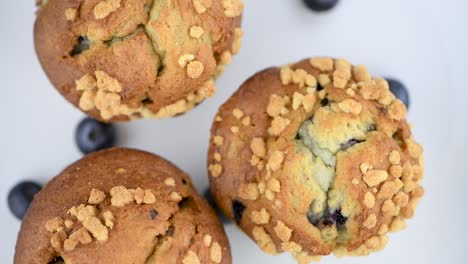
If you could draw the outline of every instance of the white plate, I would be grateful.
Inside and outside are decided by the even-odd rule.
[[[366,0],[344,1],[332,12],[318,15],[305,9],[300,0],[246,0],[244,23],[245,38],[242,50],[218,82],[219,92],[212,98],[188,114],[178,118],[158,121],[150,120],[139,121],[118,126],[120,139],[119,145],[139,148],[163,155],[191,174],[200,191],[207,186],[205,160],[211,122],[217,107],[229,97],[243,81],[257,71],[269,66],[288,63],[313,55],[327,55],[347,58],[354,63],[367,65],[375,75],[400,77],[409,87],[412,100],[409,118],[413,124],[416,137],[425,147],[426,177],[423,183],[426,194],[407,230],[391,236],[386,249],[369,257],[338,260],[333,257],[325,257],[323,263],[462,263],[468,232],[464,221],[468,218],[465,193],[468,186],[468,159],[466,153],[468,146],[468,124],[466,100],[468,96],[468,16],[468,0],[414,0]],[[10,263],[13,257],[16,235],[20,224],[10,213],[6,205],[6,196],[11,186],[23,179],[46,181],[61,171],[65,166],[81,157],[73,141],[74,128],[83,115],[69,104],[51,87],[37,61],[32,43],[32,27],[34,20],[34,1],[0,1],[0,56],[2,60],[0,68],[1,91],[0,112],[4,116],[0,128],[0,176],[2,180],[0,187],[0,225],[2,237],[0,241],[0,263]],[[235,263],[294,263],[288,254],[275,257],[268,256],[236,228],[230,224],[227,228]]]

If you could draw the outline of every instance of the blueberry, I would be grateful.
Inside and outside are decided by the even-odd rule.
[[[75,56],[79,55],[90,48],[90,43],[89,39],[85,36],[79,36],[77,40],[77,42],[70,53],[70,56]]]
[[[246,209],[245,205],[240,202],[241,201],[233,200],[232,203],[232,207],[234,219],[237,224],[239,224],[242,218],[244,210]]]
[[[408,90],[404,84],[400,81],[395,79],[389,78],[387,78],[387,81],[390,87],[391,92],[406,105],[406,106],[409,110],[410,102],[410,98]]]
[[[7,199],[9,208],[13,215],[20,220],[22,220],[33,199],[35,194],[41,190],[41,186],[39,184],[29,181],[23,181],[14,186],[10,191]]]
[[[343,216],[340,208],[329,215],[330,220],[336,223],[338,227],[339,226],[343,226],[346,223],[347,219],[347,217]]]
[[[82,120],[77,127],[75,133],[75,137],[76,143],[81,152],[85,154],[96,151],[112,147],[115,145],[116,137],[116,132],[115,127],[111,124],[106,124],[87,117]]]
[[[307,218],[310,223],[315,226],[316,226],[320,223],[319,222],[323,220],[323,214],[314,214],[310,209],[307,213]]]
[[[317,83],[317,91],[320,91],[324,89],[324,87],[319,84],[321,83]]]
[[[48,263],[50,264],[64,264],[65,262],[62,257],[58,256],[60,257],[56,257],[50,262]]]
[[[339,1],[337,0],[304,0],[305,5],[309,8],[314,11],[320,12],[327,11],[331,9],[337,5]]]
[[[345,143],[342,143],[341,145],[341,149],[345,150],[355,145],[356,144],[361,143],[364,141],[355,139],[351,139]]]
[[[324,107],[328,105],[329,101],[329,99],[327,98],[325,98],[320,101],[322,102],[320,102],[322,107]]]
[[[154,209],[150,210],[148,213],[149,217],[153,220],[159,215],[159,212]]]
[[[204,197],[210,205],[215,211],[221,220],[223,224],[227,224],[231,222],[224,216],[224,215],[217,206],[211,193],[210,188],[207,188],[203,194]]]

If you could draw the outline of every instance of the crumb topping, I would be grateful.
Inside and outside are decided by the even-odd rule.
[[[65,15],[67,20],[70,21],[74,21],[77,15],[77,10],[73,8],[67,8],[65,11]]]
[[[195,251],[189,250],[184,258],[183,257],[182,263],[185,264],[199,264],[201,263],[199,258],[197,254],[194,252]]]
[[[87,204],[82,204],[69,208],[67,212],[68,218],[55,217],[49,220],[45,223],[45,229],[49,232],[53,234],[50,241],[53,248],[58,252],[67,251],[71,251],[81,244],[86,245],[95,240],[103,242],[108,240],[109,236],[109,230],[113,229],[116,223],[116,219],[111,209],[104,212],[99,205],[105,201],[107,197],[106,193],[94,187],[90,192]],[[134,201],[136,205],[143,204],[154,204],[156,201],[156,197],[152,191],[148,189],[144,190],[141,188],[133,189],[129,189],[123,186],[115,186],[109,190],[109,197],[112,207],[123,207]],[[179,193],[173,192],[170,195],[171,200],[178,202],[183,199]],[[165,180],[171,184],[172,178],[168,178]]]
[[[190,62],[187,67],[187,74],[188,74],[190,78],[195,79],[200,77],[205,69],[203,63],[195,60]]]
[[[271,237],[265,230],[263,227],[255,226],[252,231],[252,234],[257,243],[263,251],[264,251],[270,254],[276,254],[277,252],[276,246]]]
[[[210,260],[216,263],[220,263],[222,259],[222,253],[221,248],[218,242],[213,242],[210,249]]]
[[[357,102],[352,99],[346,99],[338,104],[338,106],[340,109],[342,111],[346,113],[351,113],[357,115],[361,114],[362,108],[361,104]]]
[[[271,155],[268,161],[268,164],[272,171],[276,171],[280,169],[284,160],[284,153],[280,151],[274,151]]]
[[[325,72],[329,72],[333,70],[334,68],[334,64],[333,59],[329,58],[317,57],[310,59],[310,63],[313,67],[318,69],[321,71]]]
[[[224,140],[225,139],[221,136],[216,136],[215,135],[214,140],[215,145],[220,146],[223,144]]]
[[[292,233],[292,229],[288,228],[283,222],[279,221],[278,220],[276,227],[275,225],[274,229],[277,235],[283,242],[287,242],[290,240]]]
[[[102,202],[105,198],[106,196],[104,192],[95,188],[94,187],[91,191],[88,201],[89,204],[98,204]]]
[[[250,183],[246,184],[242,184],[239,189],[239,197],[246,200],[257,200],[259,196],[259,194],[258,187],[256,183]]]
[[[241,28],[237,28],[234,30],[234,34],[232,46],[231,48],[232,54],[238,54],[240,50],[242,42],[243,34],[243,32]]]
[[[217,177],[221,175],[222,171],[222,166],[219,164],[212,164],[209,166],[209,170],[211,174],[213,177]]]
[[[48,231],[52,233],[58,232],[59,231],[63,229],[64,221],[61,217],[56,217],[52,219],[48,221],[47,221],[45,226],[47,230]]]
[[[67,230],[68,228],[68,230],[73,228],[74,224],[75,223],[71,220],[67,219],[64,221],[64,224],[66,228]]]
[[[240,120],[244,115],[243,111],[238,108],[236,108],[233,110],[233,114],[236,119]]]
[[[211,245],[212,239],[211,235],[207,234],[203,237],[204,244],[206,247],[210,247]]]
[[[271,124],[271,128],[270,131],[272,135],[277,136],[281,134],[289,125],[291,121],[289,119],[278,116],[274,118]]]
[[[176,186],[174,178],[170,177],[168,179],[167,177],[164,181],[164,184],[168,186],[174,187]]]
[[[263,208],[258,211],[252,211],[251,216],[252,222],[255,224],[259,225],[264,224],[268,224],[270,220],[270,216],[266,209],[264,208]]]
[[[121,0],[103,0],[96,5],[94,9],[94,15],[96,19],[101,19],[105,18],[113,12],[120,8],[121,4]]]
[[[122,186],[118,186],[114,187],[110,190],[110,194],[112,198],[111,200],[112,206],[118,207],[122,207],[128,204],[134,200],[134,197],[133,197],[131,192],[126,187]]]
[[[185,54],[181,56],[180,55],[178,62],[178,63],[180,67],[184,67],[190,62],[192,62],[195,58],[196,57],[192,54]]]
[[[366,195],[365,193],[363,203],[368,209],[369,207],[369,209],[374,207],[375,205],[375,199],[372,193],[368,192],[366,192]]]
[[[294,242],[290,241],[288,242],[282,242],[281,245],[282,249],[287,252],[296,253],[298,253],[302,251],[302,247],[298,244]]]
[[[96,217],[95,216],[91,216],[87,218],[82,222],[84,228],[85,228],[99,241],[107,241],[108,239],[108,231],[105,225],[102,224],[100,220]]]
[[[243,10],[244,6],[241,0],[222,0],[222,2],[224,9],[224,13],[226,17],[235,17],[240,16]]]
[[[358,65],[353,68],[353,76],[355,80],[359,82],[363,82],[371,80],[371,76],[366,67],[362,65]]]
[[[249,116],[247,116],[243,118],[242,121],[241,121],[244,126],[249,126],[251,123],[251,117]]]
[[[377,218],[375,214],[370,214],[367,219],[363,222],[363,226],[367,228],[368,229],[374,228],[377,222]]]
[[[204,33],[204,31],[202,27],[198,26],[192,26],[190,29],[189,35],[194,38],[197,39],[201,37]]]
[[[105,226],[111,229],[114,227],[114,221],[115,219],[111,211],[106,211],[103,213],[103,217],[105,224]]]
[[[175,192],[171,192],[170,197],[172,201],[178,202],[182,200],[183,199],[181,195],[179,193]]]
[[[388,174],[387,171],[381,170],[372,170],[366,172],[363,177],[364,182],[366,182],[369,187],[373,187],[381,183],[387,179],[388,178]]]
[[[212,0],[193,0],[193,4],[195,9],[197,13],[201,14],[206,12],[211,6],[212,4]]]

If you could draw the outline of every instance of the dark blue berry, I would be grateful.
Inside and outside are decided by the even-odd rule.
[[[234,219],[237,224],[240,224],[241,218],[242,220],[243,213],[246,208],[244,204],[243,205],[240,201],[234,200],[232,202],[232,208]]]
[[[149,214],[149,216],[153,221],[159,214],[159,212],[154,209],[153,209],[151,210],[150,210],[148,214]]]
[[[314,214],[310,209],[307,213],[307,218],[309,222],[313,225],[317,226],[319,223],[319,222],[323,220],[323,214]]]
[[[311,9],[311,10],[319,12],[327,11],[331,9],[337,5],[339,1],[337,0],[304,0],[305,5]]]
[[[341,149],[344,150],[345,150],[355,145],[356,144],[361,143],[364,141],[355,139],[351,139],[345,143],[342,143],[341,145]]]
[[[70,56],[75,56],[79,55],[83,52],[89,49],[90,45],[90,43],[89,39],[85,36],[79,36],[77,40],[77,42],[70,53]]]
[[[33,199],[35,194],[41,190],[41,186],[36,183],[28,181],[24,181],[19,183],[12,188],[9,193],[7,199],[9,208],[13,215],[18,219],[22,220]]]
[[[77,127],[75,133],[75,137],[76,143],[81,152],[85,154],[104,149],[112,147],[115,145],[116,137],[116,131],[114,125],[110,124],[103,123],[87,117],[82,120]]]
[[[210,188],[207,188],[203,194],[204,198],[208,201],[209,205],[214,209],[218,216],[221,220],[223,224],[226,224],[231,223],[224,215],[217,206],[211,193]]]
[[[48,263],[49,264],[64,264],[65,262],[62,257],[55,257],[53,260]]]
[[[341,212],[341,209],[339,209],[330,214],[330,220],[336,223],[338,227],[339,226],[343,226],[346,223],[347,219],[347,217],[343,216]]]
[[[325,98],[320,101],[322,102],[320,102],[322,107],[324,107],[328,105],[329,101],[329,99],[327,98]]]
[[[390,87],[391,92],[406,105],[406,106],[409,110],[410,102],[410,98],[408,90],[404,84],[400,81],[395,79],[389,78],[387,78],[387,81]]]
[[[320,85],[320,83],[317,83],[317,91],[320,91],[324,89],[323,86]]]

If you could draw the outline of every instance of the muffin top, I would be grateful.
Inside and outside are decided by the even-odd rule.
[[[126,149],[112,149],[91,154],[70,166],[52,180],[36,195],[23,221],[17,242],[14,263],[43,263],[181,263],[185,264],[214,263],[231,263],[230,249],[222,226],[216,215],[206,202],[197,195],[188,176],[166,160],[148,153]]]
[[[166,117],[180,114],[190,109],[215,92],[214,80],[231,60],[231,55],[239,52],[242,33],[240,26],[243,3],[239,0],[188,0],[184,1],[154,0],[50,0],[38,2],[39,9],[35,26],[35,46],[40,61],[49,79],[66,99],[94,118],[106,121],[123,121],[144,117]]]
[[[413,140],[410,126],[406,120],[407,107],[391,93],[387,82],[381,78],[373,78],[364,66],[352,66],[347,60],[327,58],[311,58],[292,65],[267,69],[253,76],[220,108],[212,126],[208,163],[213,194],[216,201],[226,215],[230,217],[268,253],[274,254],[286,251],[290,252],[300,261],[332,253],[339,255],[366,255],[373,251],[383,248],[387,241],[387,231],[397,231],[405,226],[404,219],[412,217],[417,203],[423,194],[423,189],[419,184],[423,176],[422,147]]]

